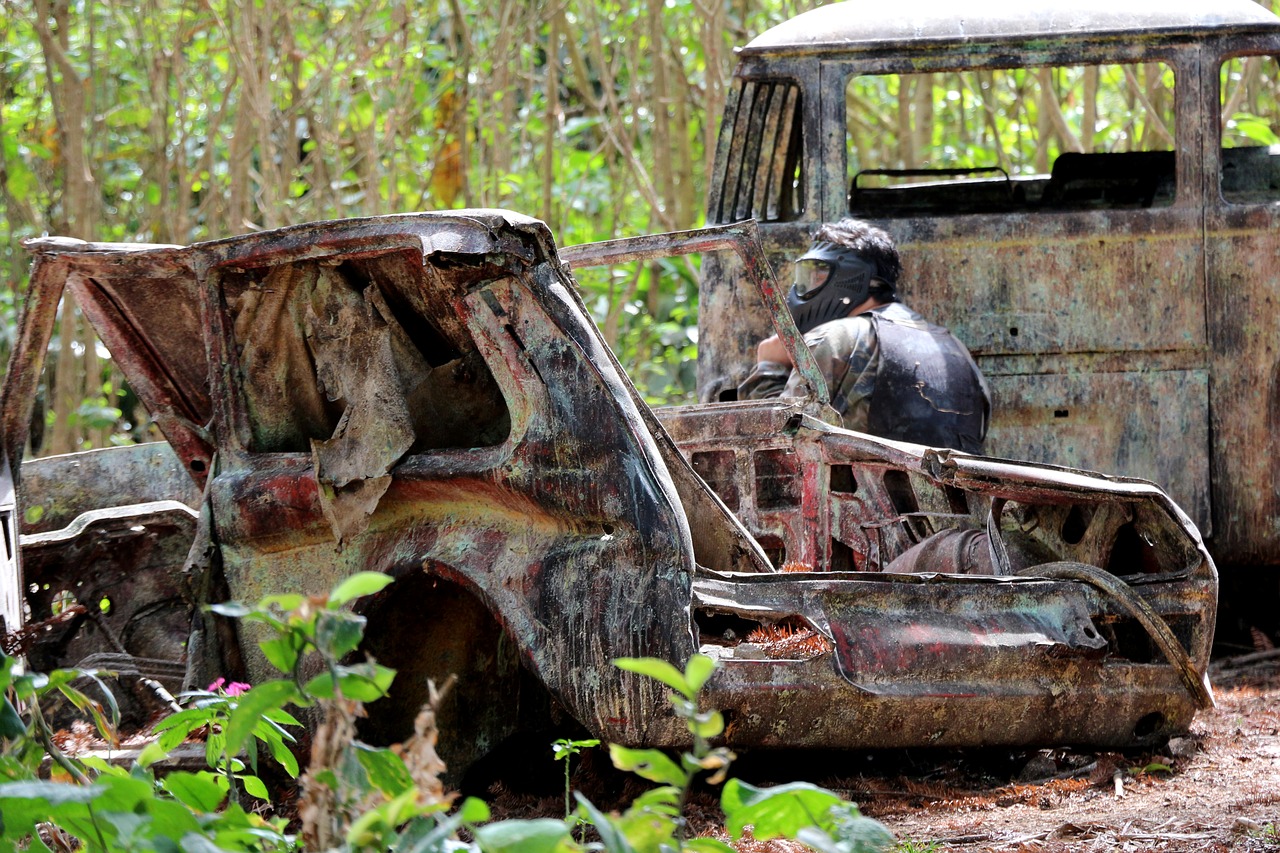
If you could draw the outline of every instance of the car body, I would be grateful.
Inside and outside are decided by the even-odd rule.
[[[34,239],[31,288],[0,410],[8,458],[19,457],[54,309],[64,290],[72,294],[166,435],[170,449],[147,446],[27,464],[15,486],[22,519],[42,506],[46,530],[27,523],[21,556],[40,554],[40,583],[17,579],[34,621],[48,618],[47,592],[93,582],[76,556],[110,541],[154,542],[121,582],[134,585],[112,631],[124,654],[182,664],[188,685],[223,676],[258,681],[271,674],[251,635],[201,608],[214,601],[323,590],[359,570],[380,570],[397,580],[358,605],[369,621],[364,650],[400,672],[389,697],[370,705],[369,736],[390,741],[405,736],[432,680],[460,676],[442,711],[442,755],[459,771],[520,730],[572,723],[613,742],[673,746],[688,736],[651,680],[613,667],[616,657],[654,656],[679,665],[698,650],[719,660],[707,701],[725,712],[730,746],[830,748],[1148,743],[1183,729],[1212,698],[1205,678],[1216,613],[1217,573],[1192,521],[1152,483],[890,442],[839,428],[750,223],[558,250],[545,224],[510,212],[490,210],[392,216],[304,225],[182,247]],[[731,253],[815,389],[808,398],[650,409],[629,381],[581,303],[570,268],[689,253]],[[95,474],[101,505],[57,485],[80,465],[111,469],[113,457],[135,473]],[[104,644],[101,613],[58,628],[61,650]],[[127,644],[176,622],[166,650]]]

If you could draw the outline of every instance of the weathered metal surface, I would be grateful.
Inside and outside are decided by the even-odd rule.
[[[389,699],[371,706],[370,734],[387,740],[403,735],[429,680],[457,673],[465,680],[446,715],[456,728],[452,759],[463,766],[516,729],[552,718],[552,705],[597,735],[629,744],[675,745],[688,736],[665,710],[661,687],[612,667],[615,656],[653,655],[678,664],[699,649],[721,660],[710,699],[728,715],[730,744],[855,747],[971,744],[1140,743],[1184,728],[1205,696],[1186,687],[1204,674],[1213,631],[1216,573],[1194,527],[1161,490],[1146,482],[983,458],[876,439],[832,426],[819,394],[791,401],[709,404],[651,412],[632,387],[590,320],[543,224],[503,211],[470,211],[324,223],[182,248],[121,249],[41,241],[36,253],[83,282],[81,298],[111,301],[118,342],[171,341],[162,359],[120,361],[156,380],[139,384],[166,406],[180,378],[200,371],[170,359],[198,359],[208,375],[209,422],[198,434],[213,452],[186,572],[198,596],[254,599],[267,593],[325,588],[361,569],[388,571],[397,581],[361,606],[371,619],[367,649],[405,674]],[[571,249],[574,265],[731,249],[749,276],[740,294],[762,304],[794,349],[799,343],[750,225]],[[135,331],[157,270],[199,304],[201,343],[187,346],[163,332]],[[252,681],[268,673],[248,634],[210,653],[219,640],[203,622],[196,633],[187,680],[211,678],[243,652]],[[103,518],[86,528],[32,535],[23,545],[50,565],[67,549],[105,541],[90,530],[149,535]],[[802,657],[764,660],[745,636],[798,622],[818,633]],[[966,550],[945,565],[926,547],[956,533],[985,538],[985,563],[967,566]],[[1082,576],[1021,577],[1062,561],[1084,565]],[[1181,668],[1154,651],[1153,624],[1176,645]],[[372,489],[334,512],[332,491],[368,484]],[[172,568],[172,554],[138,572],[149,583]],[[333,440],[351,452],[326,459],[323,448]],[[1137,597],[1154,617],[1132,617]],[[921,573],[898,573],[911,559]]]
[[[1242,157],[1264,149],[1220,149],[1219,78],[1225,56],[1280,53],[1280,20],[1254,2],[1018,5],[982,2],[959,10],[922,0],[882,9],[846,2],[811,11],[763,34],[744,49],[726,105],[708,199],[710,223],[756,215],[766,250],[782,282],[818,224],[850,214],[871,220],[895,237],[904,255],[903,295],[912,307],[953,330],[975,355],[993,390],[994,413],[986,453],[1148,478],[1164,487],[1203,530],[1220,564],[1280,564],[1280,510],[1274,486],[1279,468],[1271,446],[1277,366],[1272,280],[1277,249],[1274,198],[1255,197],[1235,186],[1230,202],[1222,198],[1227,179],[1246,180]],[[1098,65],[1107,63],[1161,64],[1173,72],[1175,120],[1168,152],[1062,154],[1063,167],[1094,169],[1114,180],[1148,169],[1164,195],[1086,211],[1045,205],[1051,174],[1023,177],[1003,209],[987,210],[978,194],[991,180],[861,192],[849,169],[844,94],[854,75],[988,72],[992,69]],[[735,258],[704,262],[700,295],[699,400],[729,401],[754,362],[754,344],[771,331],[768,314],[745,288]],[[789,209],[760,200],[760,177],[800,151]],[[802,128],[789,145],[760,145],[780,120]],[[947,201],[919,201],[945,189]]]
[[[182,688],[186,644],[193,609],[180,571],[196,532],[196,512],[186,504],[163,500],[85,511],[63,528],[21,536],[26,592],[25,599],[31,622],[45,621],[73,603],[83,605],[85,613],[41,632],[25,655],[30,666],[41,672],[65,665],[112,670],[131,669],[166,686],[174,694]],[[155,701],[140,703],[124,692],[117,697],[130,723],[144,722],[149,712],[156,709]]]
[[[167,442],[152,442],[26,460],[21,466],[24,501],[20,531],[25,535],[52,531],[68,527],[80,514],[108,507],[134,505],[166,500],[179,502],[194,510],[200,506],[201,491]]]

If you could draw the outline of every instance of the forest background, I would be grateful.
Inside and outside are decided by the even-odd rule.
[[[29,265],[21,240],[46,233],[97,241],[188,243],[303,222],[434,209],[504,207],[543,218],[563,245],[698,226],[734,45],[818,3],[814,0],[144,0],[0,0],[0,364],[6,364]],[[642,391],[654,402],[689,399],[696,354],[697,279],[685,264],[656,276],[628,269],[581,280],[587,304]],[[33,428],[32,452],[43,455],[159,437],[73,303],[65,297]]]
[[[699,226],[735,47],[820,0],[199,0],[0,0],[0,364],[6,364],[30,261],[20,241],[46,233],[99,241],[185,244],[309,221],[437,209],[504,207],[545,219],[560,246]],[[911,167],[941,151],[963,165],[1023,160],[1031,172],[1045,172],[1054,151],[1166,149],[1172,142],[1172,72],[1159,65],[1054,72],[1019,69],[979,79],[967,94],[955,74],[856,78],[846,94],[851,116],[850,157],[883,166]],[[579,272],[584,300],[640,391],[652,403],[692,402],[697,346],[696,265],[682,262]],[[43,455],[160,437],[69,296],[65,296],[32,425],[30,452]],[[1280,144],[1276,130],[1255,115],[1280,115],[1280,94],[1274,72],[1249,59],[1224,73],[1224,116],[1248,144]],[[1280,0],[1257,0],[1274,11]]]

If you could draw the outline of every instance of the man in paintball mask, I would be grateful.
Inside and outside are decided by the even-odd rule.
[[[846,219],[820,227],[808,252],[796,261],[796,279],[786,299],[792,314],[827,381],[833,404],[848,429],[925,445],[980,453],[988,425],[990,406],[988,389],[970,353],[948,330],[928,322],[897,299],[896,284],[902,268],[898,252],[889,234],[860,220]],[[739,399],[804,395],[804,385],[776,334],[758,344],[756,367],[739,388]]]

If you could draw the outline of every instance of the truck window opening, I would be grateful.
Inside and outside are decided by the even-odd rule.
[[[1175,196],[1174,123],[1174,73],[1164,63],[1144,63],[850,76],[845,91],[849,208],[853,214],[873,217],[936,216],[1047,210],[1137,209],[1172,205]]]

